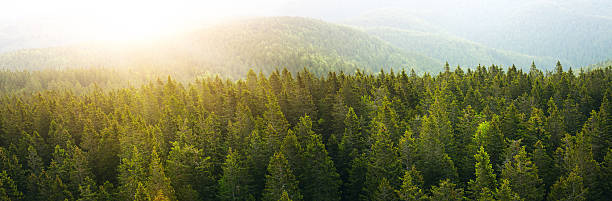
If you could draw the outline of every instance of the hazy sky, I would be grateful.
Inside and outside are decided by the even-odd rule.
[[[248,16],[263,16],[282,15],[305,16],[328,20],[336,20],[356,14],[368,9],[380,7],[416,7],[420,9],[433,5],[457,4],[458,0],[435,0],[425,1],[411,0],[407,1],[393,0],[8,0],[0,4],[0,34],[17,28],[32,26],[40,31],[58,31],[51,29],[59,27],[61,31],[70,32],[74,35],[97,35],[111,38],[122,37],[131,37],[155,33],[160,34],[186,27],[198,26],[204,23],[226,18]]]
[[[202,27],[223,19],[252,16],[304,16],[335,22],[358,15],[370,10],[380,8],[401,8],[436,25],[447,28],[459,33],[466,27],[476,28],[480,20],[487,20],[496,22],[497,18],[518,10],[525,5],[544,2],[553,5],[557,4],[580,11],[581,7],[590,14],[611,16],[612,10],[612,0],[589,0],[588,4],[581,3],[582,0],[0,0],[0,52],[21,48],[50,46],[78,41],[95,40],[131,40],[144,39]]]
[[[261,15],[268,15],[273,14],[275,10],[281,7],[292,0],[263,0],[259,1],[239,0],[216,0],[212,1],[182,0],[105,0],[101,1],[79,0],[10,0],[0,5],[0,33],[11,31],[6,29],[25,26],[31,26],[42,29],[41,31],[56,31],[51,29],[58,28],[71,32],[75,35],[97,35],[110,38],[123,37],[133,37],[141,35],[160,34],[206,22],[229,17]]]

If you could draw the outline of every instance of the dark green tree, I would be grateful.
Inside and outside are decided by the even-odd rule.
[[[525,199],[521,199],[518,194],[512,191],[509,180],[505,179],[502,179],[499,187],[495,193],[495,196],[496,200],[503,201],[522,201]]]
[[[282,153],[277,152],[272,157],[268,166],[268,173],[266,176],[266,185],[263,196],[262,200],[267,201],[276,201],[280,199],[284,190],[291,196],[291,200],[295,200],[298,201],[302,200],[302,196],[299,190],[298,186],[298,182],[292,172],[287,160]]]
[[[147,180],[147,189],[151,196],[151,197],[155,197],[159,193],[161,193],[169,199],[167,200],[176,200],[175,191],[171,184],[170,178],[166,177],[164,168],[158,155],[156,149],[153,149],[149,165],[149,172],[150,176]]]
[[[242,156],[236,151],[234,151],[230,148],[228,155],[223,166],[223,175],[219,181],[219,197],[221,200],[228,201],[249,200],[253,200],[254,198],[250,193],[249,180],[248,173],[247,169],[244,164]]]
[[[8,200],[6,201],[15,200],[20,200],[23,196],[22,192],[19,191],[15,183],[9,176],[5,169],[0,174],[0,200]]]
[[[399,190],[396,190],[397,193],[400,201],[423,201],[428,200],[428,196],[419,188],[418,183],[418,179],[419,175],[417,170],[413,168],[414,169],[405,171],[404,175],[402,179],[402,184]]]
[[[375,193],[382,179],[384,178],[389,182],[392,187],[399,186],[400,182],[397,176],[401,174],[401,161],[398,160],[399,154],[395,145],[391,139],[390,133],[388,133],[384,124],[379,122],[373,121],[375,132],[372,137],[373,143],[368,157],[369,163],[367,167],[366,183],[370,196],[375,196]],[[372,197],[373,200],[376,197]]]
[[[471,194],[473,199],[480,200],[486,200],[487,197],[480,197],[483,196],[489,196],[492,192],[492,191],[496,186],[496,176],[493,172],[492,166],[490,163],[489,156],[481,145],[480,149],[474,157],[476,162],[475,167],[475,172],[476,178],[468,183]]]
[[[528,157],[527,153],[524,146],[517,151],[519,152],[514,155],[510,157],[512,158],[507,158],[501,173],[501,178],[510,181],[510,188],[515,192],[522,198],[529,200],[543,200],[545,191],[542,179],[538,175],[538,171],[537,167],[533,164],[530,157]]]
[[[374,193],[373,200],[380,201],[396,201],[398,200],[397,195],[394,190],[389,183],[386,178],[383,178]]]
[[[431,123],[428,117],[422,119],[423,128],[417,141],[417,158],[415,162],[416,169],[423,173],[424,181],[424,188],[428,188],[439,183],[440,180],[449,179],[455,179],[457,175],[455,165],[444,149],[444,145],[436,135],[428,131],[425,127],[429,127],[434,125],[425,126]]]
[[[582,201],[587,200],[587,195],[588,189],[584,186],[582,177],[580,177],[577,173],[578,166],[574,170],[569,173],[569,175],[563,177],[552,186],[551,191],[548,197],[548,200],[563,201]]]
[[[451,181],[447,179],[445,180],[441,180],[438,186],[433,186],[431,190],[431,200],[442,201],[460,201],[465,200],[464,193],[462,188],[457,188],[455,184],[451,182]]]
[[[179,200],[198,200],[203,197],[206,198],[210,198],[210,194],[214,194],[215,187],[214,186],[215,180],[211,174],[211,167],[209,157],[204,157],[201,150],[190,145],[173,142],[164,167],[167,173],[167,176],[175,192],[176,198]],[[172,194],[163,194],[167,196]]]
[[[304,164],[304,171],[302,176],[300,176],[300,181],[302,188],[301,192],[303,192],[304,200],[332,201],[336,201],[340,200],[340,193],[339,189],[341,184],[341,181],[332,161],[328,155],[324,145],[319,135],[313,134],[306,139],[306,145],[303,156]]]

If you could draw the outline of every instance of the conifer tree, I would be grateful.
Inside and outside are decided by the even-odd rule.
[[[137,184],[137,189],[135,190],[134,201],[151,201],[151,199],[150,195],[143,184],[139,182]]]
[[[521,199],[518,194],[512,191],[509,180],[505,179],[502,179],[501,182],[500,186],[495,193],[495,196],[496,200],[503,201],[522,201],[525,199]]]
[[[83,184],[79,186],[79,198],[76,200],[81,201],[94,201],[98,200],[98,195],[95,188],[96,186],[92,179],[87,178],[88,182],[84,182],[88,184]]]
[[[477,196],[477,201],[496,201],[494,197],[493,193],[490,189],[485,187],[481,191]]]
[[[450,97],[450,92],[447,87],[443,84],[442,88],[437,91],[432,98],[434,99],[430,106],[429,113],[427,121],[423,120],[421,127],[421,133],[429,135],[435,138],[439,139],[442,144],[444,149],[450,149],[452,144],[453,136],[453,130],[451,122],[450,114],[449,114],[451,102]]]
[[[592,146],[590,146],[592,138],[590,138],[592,130],[589,129],[589,122],[586,122],[582,131],[573,136],[567,135],[563,140],[563,145],[561,149],[558,149],[558,154],[561,160],[563,169],[567,172],[575,171],[575,173],[582,178],[586,187],[590,189],[588,193],[587,199],[594,200],[600,197],[603,192],[596,188],[593,188],[597,182],[597,177],[599,170],[598,164],[593,157]]]
[[[280,199],[277,201],[292,201],[287,192],[288,191],[283,190],[283,192]]]
[[[548,153],[541,141],[537,141],[535,145],[535,149],[532,155],[534,164],[538,167],[538,171],[545,185],[545,188],[548,189],[555,181],[559,176],[560,171],[559,167]]]
[[[545,125],[545,129],[550,136],[550,142],[549,147],[554,148],[561,146],[561,140],[565,135],[565,128],[564,119],[552,98],[548,102],[548,112],[549,116],[546,119]]]
[[[378,107],[375,115],[373,121],[375,121],[383,123],[392,141],[397,141],[405,131],[401,129],[402,124],[399,119],[398,115],[394,109],[391,104],[392,104],[386,96],[382,100],[382,101]],[[371,133],[376,133],[376,130],[372,130]],[[375,129],[375,125],[371,125],[372,128]]]
[[[254,196],[261,196],[265,186],[266,180],[265,182],[266,168],[271,157],[269,154],[268,149],[265,142],[259,134],[258,130],[254,130],[249,137],[249,144],[248,151],[246,157],[247,164],[248,164],[249,180],[251,183],[249,184],[253,189],[252,193]],[[260,199],[259,197],[255,198]]]
[[[438,186],[432,186],[431,193],[432,193],[431,198],[431,200],[442,201],[461,201],[465,200],[463,189],[459,188],[456,188],[456,184],[452,183],[450,180],[446,179],[447,180],[441,180]]]
[[[49,140],[49,145],[53,147],[57,145],[61,146],[62,148],[66,148],[66,143],[70,141],[73,142],[72,137],[68,132],[61,124],[56,122],[57,121],[52,120],[49,127],[49,134],[48,132]]]
[[[526,123],[526,130],[521,134],[523,134],[522,138],[524,143],[528,149],[528,150],[532,151],[535,144],[538,140],[545,142],[550,142],[550,136],[549,132],[545,128],[545,118],[542,110],[537,108],[533,108],[531,115],[529,119]]]
[[[228,139],[225,141],[228,143],[228,147],[232,147],[236,151],[243,153],[245,153],[247,149],[248,145],[248,140],[247,142],[248,137],[251,133],[254,128],[254,120],[252,116],[251,111],[246,104],[239,102],[236,107],[235,120],[230,122],[228,125]]]
[[[135,199],[136,191],[138,188],[139,182],[142,186],[142,183],[146,182],[147,176],[145,166],[146,165],[144,156],[142,156],[142,153],[134,146],[130,153],[127,153],[126,157],[122,159],[119,172],[120,173],[119,178],[120,184],[119,189],[123,199],[128,200]],[[149,193],[147,192],[141,191],[140,193]]]
[[[358,118],[353,109],[350,106],[344,120],[344,124],[345,128],[338,148],[339,152],[335,159],[338,171],[343,181],[348,181],[350,166],[353,159],[358,156],[362,153],[368,148],[367,143],[367,138],[362,131]]]
[[[369,200],[365,191],[366,176],[368,168],[368,161],[365,153],[354,158],[351,164],[351,168],[349,171],[349,177],[348,182],[345,186],[343,190],[343,196],[344,200]]]
[[[599,110],[596,114],[592,113],[590,121],[590,135],[592,139],[592,146],[593,156],[595,160],[599,162],[603,160],[609,148],[612,148],[612,90],[607,89],[600,106]]]
[[[303,174],[299,177],[302,188],[302,192],[304,196],[304,200],[321,201],[338,201],[340,198],[340,193],[339,188],[341,184],[341,181],[332,160],[328,155],[324,145],[319,135],[314,134],[309,136],[306,142],[306,146],[303,154],[304,170]]]
[[[155,197],[151,200],[154,201],[170,201],[170,199],[166,196],[164,195],[162,190],[158,190],[156,194],[155,193]]]
[[[4,148],[0,147],[0,171],[6,171],[6,176],[10,178],[21,193],[24,191],[27,184],[26,175],[26,171],[22,165],[19,161],[19,159],[17,155]]]
[[[151,156],[149,167],[149,173],[150,175],[147,181],[147,189],[152,196],[150,197],[154,197],[161,192],[165,196],[170,200],[176,200],[174,188],[171,185],[170,178],[166,177],[164,168],[157,153],[156,149],[153,149]]]
[[[476,158],[475,172],[476,178],[468,183],[472,196],[472,198],[479,200],[486,200],[490,196],[492,189],[495,189],[496,185],[496,177],[493,171],[492,165],[490,164],[489,155],[485,152],[484,147],[481,146],[477,154],[473,156]],[[480,197],[484,195],[486,197]]]
[[[216,182],[212,177],[211,172],[210,157],[204,157],[202,151],[191,145],[186,144],[182,144],[178,142],[174,142],[166,160],[165,167],[168,179],[170,180],[176,196],[178,200],[198,200],[202,198],[199,194],[204,195],[206,199],[210,199],[211,193],[214,193]],[[165,193],[164,196],[168,196],[172,194]]]
[[[518,140],[522,134],[520,132],[525,129],[524,128],[523,119],[523,115],[519,113],[519,112],[514,103],[511,103],[502,114],[503,115],[501,119],[501,124],[500,128],[505,138],[508,138],[512,140]]]
[[[266,141],[271,150],[277,150],[285,136],[289,127],[288,123],[278,104],[277,99],[272,93],[268,93],[267,99],[266,110],[263,115],[263,119],[265,127],[262,137],[267,140]]]
[[[399,156],[397,148],[392,141],[389,132],[388,134],[384,123],[373,121],[375,131],[377,132],[372,137],[373,143],[368,157],[369,163],[367,168],[366,183],[370,196],[374,196],[377,188],[383,178],[386,178],[392,187],[400,185],[399,177],[395,176],[401,174],[401,162],[398,160]]]
[[[459,123],[457,123],[457,129],[455,129],[455,137],[456,149],[454,154],[453,152],[451,157],[453,160],[454,164],[457,168],[457,172],[461,183],[467,183],[474,173],[474,165],[475,163],[473,155],[471,154],[476,153],[474,142],[473,140],[479,124],[485,119],[480,115],[475,114],[475,112],[469,104],[463,111],[463,116],[459,117]]]
[[[41,197],[46,200],[53,201],[63,201],[67,199],[70,200],[74,199],[72,194],[62,180],[59,175],[55,174],[48,174],[45,170],[41,174],[41,187],[40,189]]]
[[[287,191],[293,201],[294,200],[298,201],[302,200],[302,196],[299,190],[298,186],[298,182],[292,172],[287,160],[282,153],[277,152],[272,157],[268,166],[268,173],[266,176],[266,185],[263,196],[262,200],[267,201],[275,201],[280,199],[282,195],[283,191]]]
[[[255,199],[249,193],[250,188],[248,185],[248,173],[246,168],[243,163],[242,156],[236,151],[234,151],[230,148],[228,155],[224,163],[223,168],[223,175],[219,181],[219,198],[224,201],[233,201],[246,200]]]
[[[522,198],[529,200],[542,200],[544,196],[543,181],[539,178],[538,173],[538,169],[532,162],[530,157],[528,157],[524,146],[517,151],[519,152],[514,155],[510,157],[512,158],[507,158],[502,171],[501,176],[503,179],[507,179],[510,183],[510,188],[515,192]]]
[[[584,187],[583,180],[577,173],[579,167],[575,167],[574,170],[569,173],[569,175],[563,177],[552,186],[551,191],[548,197],[548,200],[553,201],[582,201],[587,200],[587,195],[588,189]]]
[[[299,142],[297,137],[292,130],[288,130],[288,135],[284,138],[281,146],[280,151],[287,160],[292,171],[296,177],[296,178],[300,179],[300,177],[304,175],[304,171],[306,171],[305,162],[306,162],[303,157],[304,150],[301,144],[306,142]]]
[[[6,201],[15,200],[19,200],[22,198],[23,194],[18,190],[16,185],[14,181],[9,176],[5,169],[0,174],[0,200],[8,200]]]
[[[395,190],[390,185],[386,178],[382,178],[379,185],[374,193],[373,200],[378,201],[398,201],[396,193],[395,195]]]
[[[424,201],[428,199],[427,195],[419,188],[418,183],[419,183],[415,177],[419,177],[418,172],[413,166],[412,170],[406,170],[402,179],[402,184],[399,190],[396,191],[399,197],[399,200],[404,201]]]
[[[417,154],[418,159],[415,162],[416,169],[422,172],[424,179],[424,188],[428,188],[437,184],[440,180],[447,179],[453,179],[457,177],[456,169],[451,159],[445,151],[444,146],[440,139],[423,128],[420,134],[421,135],[417,142],[418,143]],[[428,117],[425,117],[422,124],[426,127],[425,125],[430,124]]]
[[[499,116],[494,115],[492,122],[484,122],[479,125],[474,136],[474,141],[476,146],[483,147],[486,152],[490,153],[490,160],[492,165],[496,166],[501,165],[502,157],[502,153],[505,146],[505,141],[502,134],[499,129]]]
[[[611,197],[612,195],[612,149],[609,149],[609,150],[604,160],[601,165],[601,177],[598,182],[599,187],[604,190],[602,196],[602,197],[607,198]]]

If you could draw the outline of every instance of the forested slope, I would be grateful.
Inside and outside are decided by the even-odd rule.
[[[379,39],[356,29],[312,19],[296,17],[266,17],[240,20],[221,24],[201,30],[169,37],[158,41],[151,41],[113,44],[98,42],[61,47],[37,49],[28,49],[11,52],[0,55],[0,68],[9,69],[55,69],[100,67],[120,69],[130,68],[136,71],[146,71],[152,69],[179,76],[184,76],[193,73],[202,74],[206,73],[219,74],[228,77],[240,78],[245,76],[248,69],[254,69],[268,74],[278,68],[287,68],[293,73],[305,68],[316,74],[324,74],[329,71],[339,71],[354,72],[357,68],[370,72],[376,72],[382,69],[414,69],[418,72],[439,72],[443,62],[416,53],[403,51]]]
[[[422,53],[433,58],[452,61],[462,66],[477,63],[488,65],[492,63],[507,66],[514,64],[527,70],[529,61],[533,60],[546,66],[539,65],[544,69],[554,69],[554,62],[560,60],[567,67],[581,67],[607,59],[611,53],[612,19],[609,15],[611,6],[610,2],[595,0],[580,1],[572,0],[553,1],[545,0],[500,0],[493,3],[484,1],[456,2],[447,2],[440,0],[434,0],[426,2],[405,2],[405,7],[373,9],[358,16],[349,18],[339,22],[372,30],[374,34],[391,43],[408,51],[415,49],[412,44],[425,50]],[[462,48],[457,51],[448,51],[457,49],[458,45]],[[381,28],[393,28],[397,30],[380,29]]]
[[[553,69],[554,65],[557,60],[552,57],[529,55],[507,50],[503,48],[497,49],[460,37],[455,33],[421,18],[412,11],[406,9],[386,8],[372,10],[356,17],[350,18],[341,22],[341,23],[354,26],[395,46],[407,52],[418,52],[424,55],[443,61],[449,61],[454,66],[459,65],[463,67],[474,67],[478,65],[489,65],[494,64],[506,66],[514,65],[527,71],[531,63],[535,62],[540,65],[543,69]],[[501,34],[495,30],[487,30],[480,33],[485,35],[496,34]],[[567,63],[563,59],[562,63]]]
[[[472,67],[480,64],[484,65],[497,64],[508,66],[514,65],[527,71],[531,63],[534,62],[542,66],[553,67],[556,60],[550,57],[542,57],[532,56],[510,51],[491,48],[475,42],[442,33],[438,33],[424,32],[386,27],[368,27],[363,30],[370,34],[376,36],[405,51],[415,51],[439,60],[453,62],[452,65],[459,65],[465,67]]]
[[[559,64],[554,72],[542,72],[534,66],[527,72],[514,68],[478,67],[473,70],[448,69],[436,75],[401,72],[361,73],[348,74],[331,72],[319,77],[308,71],[294,73],[284,70],[265,75],[250,71],[245,78],[238,81],[209,77],[182,84],[170,77],[136,86],[107,90],[96,88],[77,95],[69,87],[32,93],[4,92],[0,99],[0,197],[5,200],[290,200],[298,201],[345,200],[514,200],[606,200],[610,197],[612,176],[612,67],[598,68],[587,71],[563,71]],[[11,72],[17,77],[31,72]],[[78,73],[66,72],[79,80]]]

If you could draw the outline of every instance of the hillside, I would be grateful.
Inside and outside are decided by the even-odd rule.
[[[473,39],[494,47],[503,47],[507,49],[533,55],[551,56],[563,60],[567,60],[571,64],[575,66],[582,66],[607,59],[612,55],[612,37],[612,18],[582,12],[571,7],[567,7],[563,4],[557,4],[553,2],[543,1],[525,5],[501,19],[501,23],[492,23],[488,28],[496,32],[485,32],[479,37]]]
[[[205,29],[168,38],[159,42],[148,42],[124,44],[86,43],[69,46],[39,49],[29,49],[11,52],[0,55],[0,68],[9,69],[53,69],[97,67],[128,68],[136,70],[158,69],[171,74],[191,73],[216,73],[230,77],[240,77],[246,74],[248,69],[253,69],[268,73],[278,68],[286,68],[294,72],[306,67],[313,72],[342,71],[352,72],[357,69],[368,71],[377,72],[381,69],[413,68],[418,72],[428,71],[433,72],[439,71],[442,65],[441,61],[417,54],[400,50],[379,39],[361,31],[349,27],[306,18],[294,17],[270,17],[240,20],[211,27]]]
[[[586,69],[604,68],[608,67],[612,67],[612,59],[610,60],[603,61],[595,64],[594,64],[587,66]]]
[[[469,67],[473,67],[479,64],[486,65],[496,64],[497,65],[509,66],[515,64],[518,68],[528,69],[532,61],[543,66],[551,66],[557,61],[549,57],[539,57],[522,54],[516,52],[491,48],[475,42],[445,34],[441,33],[432,33],[386,27],[369,27],[363,29],[368,33],[384,40],[407,52],[419,52],[423,54],[442,61],[447,61],[452,65],[457,65]]]
[[[567,67],[577,67],[584,66],[604,60],[609,59],[612,54],[612,22],[612,18],[609,13],[612,5],[609,1],[593,0],[584,1],[568,0],[559,1],[537,0],[521,0],[515,1],[503,0],[492,3],[481,1],[471,1],[459,4],[447,3],[438,0],[434,0],[424,5],[413,5],[409,3],[400,7],[386,8],[373,8],[358,15],[338,22],[355,26],[369,28],[388,27],[411,31],[417,31],[435,35],[423,41],[423,34],[419,34],[417,39],[413,39],[414,34],[401,36],[402,43],[398,44],[395,38],[390,41],[393,45],[412,47],[414,45],[405,42],[432,42],[432,45],[424,45],[425,49],[423,54],[435,58],[445,60],[436,54],[424,53],[433,48],[436,52],[442,49],[452,49],[456,38],[478,44],[491,49],[489,54],[483,54],[478,53],[469,55],[478,58],[480,63],[487,63],[490,54],[500,54],[504,55],[492,63],[501,64],[508,61],[505,57],[510,57],[512,62],[525,62],[522,56],[534,56],[544,61],[545,66],[553,67],[556,60],[560,60]],[[450,57],[457,52],[452,52],[443,56]],[[386,37],[398,33],[384,33]],[[439,38],[440,34],[451,37]],[[469,49],[474,49],[473,45],[468,45]],[[550,60],[554,62],[545,62]]]

